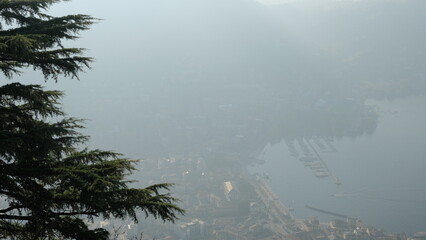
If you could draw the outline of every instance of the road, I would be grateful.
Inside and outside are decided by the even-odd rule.
[[[286,208],[282,202],[278,198],[275,194],[265,182],[262,178],[258,180],[253,180],[253,185],[258,195],[261,199],[265,206],[271,219],[273,219],[273,230],[280,234],[284,236],[291,233],[300,230],[296,227],[296,223],[294,218],[291,214],[288,208]]]

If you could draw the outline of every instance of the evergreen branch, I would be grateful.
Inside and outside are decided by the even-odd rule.
[[[87,15],[80,14],[57,17],[52,17],[41,13],[40,11],[57,1],[52,1],[39,5],[40,1],[29,1],[13,11],[8,8],[18,7],[14,5],[9,6],[11,1],[4,0],[0,2],[0,19],[3,18],[7,24],[11,24],[15,20],[18,27],[2,30],[0,25],[0,69],[6,77],[10,78],[15,74],[20,74],[19,69],[32,66],[35,70],[41,70],[46,79],[50,77],[56,80],[59,75],[69,76],[78,79],[78,73],[83,71],[86,68],[90,68],[90,64],[93,60],[92,58],[83,56],[85,49],[73,48],[65,48],[61,45],[63,40],[73,40],[79,38],[79,32],[89,29],[91,25],[100,20]]]
[[[60,43],[60,41],[65,39],[72,40],[78,38],[77,34],[81,31],[89,29],[90,25],[94,24],[99,20],[87,15],[69,15],[61,17],[49,18],[48,20],[44,20],[35,18],[22,18],[21,21],[29,22],[32,24],[27,24],[21,27],[14,28],[7,30],[0,31],[0,36],[28,35],[42,35],[47,38],[55,40],[55,42]]]
[[[3,220],[22,220],[26,221],[31,220],[31,216],[24,216],[12,215],[0,214],[0,219]]]
[[[66,117],[60,106],[62,92],[44,90],[40,85],[24,85],[17,83],[0,86],[0,196],[8,201],[9,205],[0,210],[0,238],[41,239],[47,237],[53,239],[107,239],[109,233],[102,229],[89,230],[87,224],[81,219],[82,215],[91,219],[95,216],[124,218],[128,216],[137,222],[137,209],[141,210],[147,215],[174,222],[179,214],[184,214],[184,210],[173,204],[179,200],[171,196],[169,192],[172,185],[167,183],[153,185],[143,189],[129,188],[126,178],[135,168],[136,161],[122,158],[120,154],[110,151],[92,150],[77,150],[89,138],[76,131],[82,127],[82,120]],[[92,58],[84,56],[84,48],[65,48],[62,44],[63,40],[78,38],[80,31],[86,30],[98,20],[87,15],[71,15],[60,17],[53,17],[43,12],[51,5],[61,0],[0,0],[0,69],[6,77],[18,74],[22,68],[31,67],[42,72],[45,78],[51,77],[56,80],[61,75],[79,78],[78,74],[86,68],[90,68]],[[2,28],[4,23],[8,28]]]
[[[22,114],[24,109],[27,108],[26,113],[33,113],[36,115],[40,114],[41,116],[46,117],[60,116],[65,115],[58,106],[58,99],[62,97],[63,93],[59,91],[44,91],[40,85],[23,85],[19,83],[11,83],[0,87],[0,106],[2,109],[2,115],[8,111],[10,115],[12,113],[9,111],[15,111],[15,114]],[[17,103],[21,103],[18,106]]]
[[[13,13],[21,15],[27,15],[31,16],[34,15],[45,18],[48,18],[49,16],[42,13],[42,11],[46,10],[52,4],[59,1],[57,0],[22,0],[18,1],[4,0],[0,0],[0,19],[2,19],[8,24],[12,24],[15,19],[8,14]]]
[[[20,209],[26,206],[22,205],[18,205],[16,206],[12,206],[4,209],[0,209],[0,214],[2,214],[13,210]]]
[[[77,163],[91,164],[98,163],[105,161],[108,159],[119,159],[117,158],[121,156],[121,154],[110,151],[94,150],[88,151],[87,149],[82,151],[72,153],[72,154],[64,159],[63,162],[68,165],[69,164],[75,165]],[[121,165],[122,168],[125,165]]]

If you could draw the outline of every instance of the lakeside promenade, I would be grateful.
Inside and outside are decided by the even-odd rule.
[[[255,179],[252,177],[250,177],[250,181],[254,188],[257,194],[265,206],[268,212],[268,214],[271,220],[273,230],[283,236],[296,232],[301,230],[296,226],[296,221],[290,211],[279,199],[266,182],[262,179]]]

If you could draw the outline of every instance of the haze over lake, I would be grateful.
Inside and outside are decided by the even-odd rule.
[[[85,13],[103,19],[76,43],[88,49],[88,54],[96,59],[91,70],[81,76],[80,82],[62,79],[57,83],[47,82],[49,88],[65,90],[64,109],[71,116],[87,119],[85,133],[91,136],[90,147],[115,150],[130,158],[150,160],[171,159],[177,156],[196,156],[206,161],[207,169],[218,172],[235,171],[239,173],[249,167],[250,171],[268,175],[268,183],[287,207],[293,207],[296,219],[318,214],[321,220],[330,220],[328,216],[306,209],[307,205],[359,218],[364,222],[392,232],[412,233],[426,230],[426,173],[426,107],[426,27],[426,0],[333,1],[327,0],[262,1],[242,0],[158,0],[126,1],[75,0],[59,4],[50,11],[58,14]],[[316,172],[299,160],[304,154],[298,140],[313,145],[328,167]],[[40,76],[32,72],[21,75],[22,81],[39,83]],[[299,156],[292,156],[286,141],[294,144]],[[148,181],[141,170],[136,176],[144,185]],[[325,144],[325,150],[318,146],[314,138]],[[335,148],[335,153],[327,142]]]
[[[367,224],[378,226],[388,230],[402,232],[413,233],[423,229],[426,218],[426,189],[424,185],[426,178],[424,171],[426,167],[425,159],[426,153],[424,146],[426,131],[423,125],[426,119],[426,109],[417,107],[426,104],[426,96],[419,96],[390,101],[371,101],[367,103],[380,109],[379,123],[373,134],[367,134],[357,138],[343,137],[334,141],[333,145],[338,152],[323,152],[318,148],[320,154],[331,170],[342,182],[341,186],[336,186],[331,178],[321,179],[315,178],[311,170],[291,155],[284,142],[266,146],[264,158],[265,164],[252,169],[252,171],[258,171],[267,173],[272,187],[283,201],[295,209],[295,216],[306,218],[312,215],[318,215],[325,219],[331,217],[305,208],[306,204],[312,206],[362,219]]]

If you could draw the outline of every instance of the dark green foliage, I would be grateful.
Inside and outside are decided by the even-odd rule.
[[[60,17],[53,17],[44,13],[43,10],[47,9],[51,4],[60,1],[50,0],[0,0],[0,69],[7,77],[11,77],[13,73],[19,73],[19,69],[31,66],[35,69],[41,70],[46,78],[51,77],[57,79],[58,75],[63,74],[66,76],[77,77],[78,72],[82,71],[84,67],[88,67],[92,59],[81,55],[85,49],[77,48],[66,48],[62,46],[61,41],[69,39],[77,39],[79,31],[87,29],[97,20],[87,15],[71,15]]]
[[[59,107],[59,101],[63,92],[44,90],[40,85],[23,85],[19,83],[12,83],[0,87],[0,238],[19,239],[108,239],[108,233],[103,229],[89,229],[86,222],[98,217],[106,219],[111,217],[122,218],[129,217],[137,222],[137,210],[165,221],[173,221],[184,211],[174,204],[177,200],[169,194],[170,184],[157,184],[143,189],[129,188],[126,178],[134,169],[135,161],[124,158],[119,154],[109,151],[83,149],[88,138],[77,131],[82,127],[82,120],[66,117]],[[46,79],[51,78],[57,79],[59,75],[75,77],[91,62],[91,58],[83,56],[83,50],[78,48],[64,48],[60,41],[77,38],[79,30],[85,30],[97,20],[87,15],[72,15],[61,17],[53,17],[43,13],[50,5],[60,1],[54,0],[0,0],[0,68],[6,77],[10,78],[22,68],[32,67],[36,70],[41,70]]]
[[[142,189],[128,188],[125,178],[134,168],[134,161],[123,158],[119,154],[109,151],[78,149],[88,139],[75,131],[81,127],[81,120],[70,118],[62,118],[64,114],[58,107],[58,99],[62,94],[57,91],[45,91],[39,86],[14,83],[0,87],[0,196],[5,197],[8,206],[0,210],[0,237],[13,236],[21,236],[22,238],[35,239],[48,235],[79,239],[104,239],[106,233],[100,229],[89,231],[81,218],[85,216],[89,219],[98,216],[105,218],[114,217],[123,218],[129,216],[137,222],[136,210],[140,209],[149,215],[168,221],[174,221],[182,210],[172,203],[178,200],[160,191],[169,189],[170,184],[158,184]]]

